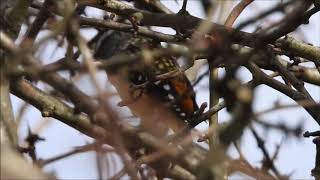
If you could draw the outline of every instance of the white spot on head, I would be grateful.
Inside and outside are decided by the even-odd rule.
[[[159,85],[161,81],[160,80],[153,83],[156,85]]]
[[[170,86],[167,84],[163,86],[164,89],[168,91],[169,89],[170,91]]]
[[[171,100],[174,100],[174,96],[172,94],[168,94],[168,98]]]

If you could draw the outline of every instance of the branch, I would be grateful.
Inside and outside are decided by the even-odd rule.
[[[183,29],[184,31],[193,30],[197,28],[199,24],[203,23],[207,23],[212,27],[212,31],[217,32],[222,32],[226,34],[232,35],[232,41],[235,43],[239,43],[243,45],[254,46],[251,42],[255,42],[256,35],[254,34],[244,32],[235,30],[231,30],[231,32],[222,25],[217,24],[200,18],[195,17],[187,13],[170,14],[156,13],[152,13],[134,8],[130,6],[115,0],[103,0],[99,1],[91,0],[78,0],[78,3],[83,5],[92,6],[97,8],[106,10],[117,14],[126,18],[129,18],[133,16],[137,16],[141,17],[139,23],[140,25],[149,26],[153,26],[170,27],[176,29]],[[176,23],[181,22],[183,23]]]
[[[305,101],[310,99],[306,96],[301,93],[294,90],[269,76],[259,69],[254,63],[250,62],[249,63],[248,67],[254,77],[258,78],[261,83],[262,83],[273,88],[286,95],[295,101],[307,110],[309,114],[313,117],[316,122],[320,125],[320,111],[318,110],[320,106],[320,103],[310,102],[312,106],[310,106],[304,107],[304,104],[301,104],[301,102],[307,102]]]
[[[312,171],[312,175],[314,176],[316,180],[320,178],[320,137],[315,137],[313,141],[316,146],[316,154],[315,163],[315,167]]]
[[[218,78],[218,68],[216,68],[211,65],[210,64],[212,63],[209,63],[209,97],[210,99],[209,108],[212,108],[218,105],[219,103],[219,95],[215,87],[215,83],[217,82]],[[209,119],[209,128],[212,128],[212,133],[209,137],[210,148],[213,152],[214,150],[214,148],[219,145],[218,138],[217,139],[219,126],[218,121],[218,110],[214,115],[213,113]]]
[[[5,17],[1,17],[1,22],[3,18],[3,24],[5,28],[5,32],[9,34],[10,36],[11,37],[15,39],[18,35],[20,31],[20,27],[22,24],[28,12],[28,8],[32,3],[33,0],[18,0],[11,10],[5,16]]]
[[[28,43],[33,43],[36,38],[36,37],[40,31],[42,27],[50,16],[51,14],[49,10],[53,4],[52,0],[45,0],[45,1],[42,6],[34,21],[30,26],[28,29],[22,42],[23,44],[27,39],[28,41]]]
[[[97,139],[104,139],[110,136],[104,129],[100,127],[90,123],[90,119],[86,115],[80,114],[75,114],[72,108],[69,107],[59,100],[34,87],[29,83],[24,80],[20,80],[15,83],[11,86],[13,94],[28,102],[35,107],[48,116],[55,118],[89,136],[93,137]],[[144,132],[137,133],[137,130],[128,126],[123,126],[122,131],[124,136],[130,139],[131,142],[137,142],[143,142],[144,146],[163,149],[165,148],[161,142],[159,145],[159,140]],[[201,159],[194,159],[194,154],[185,154],[186,157],[181,157],[182,162],[189,164],[188,167],[193,167],[195,162],[199,163]],[[194,147],[194,149],[195,153],[199,151],[202,152],[206,152],[201,148],[197,150],[197,147]],[[131,144],[130,142],[128,149],[133,149],[129,146],[136,146],[136,143]],[[170,173],[177,174],[182,174],[174,171]],[[194,160],[192,160],[190,163],[190,158]],[[176,158],[176,156],[170,156]]]
[[[7,64],[9,59],[6,58],[0,62],[1,67],[0,68],[0,100],[1,98],[0,105],[0,115],[1,131],[4,130],[9,140],[11,145],[17,147],[18,143],[17,132],[17,125],[14,118],[11,101],[10,96],[9,85],[10,87],[10,82],[6,73],[7,73],[8,64]]]
[[[309,10],[307,9],[311,6],[312,2],[311,0],[308,0],[304,1],[296,1],[296,6],[291,12],[291,13],[283,18],[282,21],[278,27],[274,28],[271,29],[270,32],[263,32],[261,38],[265,41],[272,42],[284,36],[293,31],[297,28],[302,24],[304,24],[308,23],[310,17],[316,13],[320,10],[320,7],[313,7],[313,8]]]
[[[136,9],[128,5],[115,0],[103,0],[100,2],[103,6],[98,5],[95,0],[78,0],[80,5],[91,6],[106,10],[120,15],[129,18],[132,16],[139,14],[142,18],[139,24],[147,26],[156,26],[169,27],[187,30],[195,30],[200,23],[204,23],[209,24],[212,28],[212,32],[219,32],[226,35],[226,34],[230,35],[230,39],[233,43],[251,47],[255,48],[257,39],[260,35],[253,33],[249,33],[241,31],[234,29],[230,29],[222,25],[217,24],[200,18],[195,17],[189,14],[175,14],[153,13]],[[85,25],[93,25],[99,27],[108,28],[128,32],[134,33],[132,25],[120,23],[108,20],[101,20],[92,18],[80,17],[80,24]],[[174,36],[161,33],[149,30],[142,27],[138,27],[137,33],[147,37],[155,38],[157,40],[168,42],[175,42],[183,40]],[[307,51],[301,52],[303,48],[300,46],[297,56],[308,59],[312,57],[318,57],[314,49],[312,55],[311,56],[305,52]],[[280,40],[276,42],[282,47],[286,47],[288,43],[292,43],[289,41]],[[293,4],[288,2],[279,7],[275,8],[277,10],[282,9],[286,6]],[[297,49],[293,48],[284,48],[284,50],[292,52]],[[270,14],[269,10],[265,14]],[[177,22],[184,22],[182,23],[175,23]],[[104,1],[107,2],[103,4]]]
[[[97,139],[103,139],[108,136],[108,133],[102,128],[93,124],[91,124],[89,119],[86,115],[80,114],[75,114],[72,108],[69,107],[59,100],[34,87],[29,83],[24,80],[20,80],[11,85],[12,92],[17,96],[28,102],[34,106],[42,112],[45,109],[50,109],[49,115],[66,124],[74,128],[87,135]],[[186,147],[185,151],[178,151],[182,153],[182,154],[176,157],[175,153],[169,153],[165,155],[171,157],[173,161],[176,160],[180,166],[172,169],[168,169],[168,173],[175,177],[185,177],[184,167],[192,172],[197,172],[200,167],[200,163],[206,156],[207,150],[197,145],[192,145]],[[143,147],[150,147],[161,150],[164,149],[169,150],[167,146],[162,143],[157,139],[149,134],[144,132],[140,132],[135,128],[131,127],[127,125],[123,125],[120,129],[124,136],[124,138],[129,138],[131,143],[127,143],[128,149],[131,149],[137,145],[137,141],[143,143]]]
[[[277,55],[277,60],[283,65],[281,66],[287,67],[288,70],[294,74],[297,78],[309,83],[316,85],[320,85],[320,75],[319,71],[315,68],[309,68],[304,66],[298,65],[294,65],[291,63],[278,56]],[[255,58],[251,60],[262,69],[276,71],[276,68],[269,63],[270,61],[270,57],[259,53],[260,57],[261,58]],[[236,45],[233,45],[233,49],[237,51],[238,51],[239,55],[250,53],[251,50],[252,52],[252,48],[240,47]],[[291,52],[292,51],[288,52],[291,53]]]
[[[228,17],[227,18],[227,19],[224,25],[227,27],[231,28],[234,23],[236,20],[247,6],[253,2],[255,0],[241,0],[232,10]]]
[[[22,53],[27,54],[25,57],[25,61],[33,68],[29,68],[27,75],[33,79],[37,79],[39,78],[61,92],[62,92],[74,103],[76,111],[79,112],[83,111],[90,115],[92,115],[97,111],[98,107],[97,103],[92,100],[92,98],[87,95],[80,90],[71,82],[63,78],[56,73],[46,73],[48,72],[38,73],[42,71],[42,67],[36,59],[32,56],[25,52],[15,45],[13,41],[4,33],[0,30],[0,38],[1,46],[8,51],[12,55],[16,56]],[[14,66],[10,68],[15,68]]]
[[[102,128],[98,126],[91,123],[89,118],[85,115],[81,114],[76,114],[73,109],[63,103],[59,100],[46,93],[35,87],[25,80],[18,80],[14,82],[16,83],[11,84],[11,89],[13,94],[17,96],[26,101],[40,110],[40,111],[44,117],[52,117],[58,119],[64,123],[72,127],[89,136],[94,137],[98,139],[105,138],[106,134]]]
[[[277,179],[273,176],[269,174],[251,166],[248,162],[241,160],[234,160],[230,162],[230,166],[229,171],[230,174],[235,171],[241,172],[249,176],[259,180],[275,180]]]
[[[0,153],[1,158],[0,165],[1,170],[0,177],[2,179],[35,179],[48,180],[52,180],[56,179],[55,177],[44,174],[39,168],[31,164],[25,160],[21,154],[19,154],[13,149],[9,146],[4,144],[1,144]]]
[[[275,43],[276,47],[278,47],[285,51],[289,52],[291,56],[297,56],[305,58],[318,64],[320,64],[320,48],[298,41],[292,37],[288,37],[277,40]]]
[[[138,26],[138,29],[134,30],[132,25],[130,24],[121,23],[110,20],[103,20],[92,18],[83,17],[79,17],[79,24],[84,26],[88,26],[93,27],[91,26],[102,28],[111,29],[126,32],[132,33],[136,33],[143,36],[155,39],[155,40],[167,42],[177,42],[178,40],[175,36],[162,33],[154,31],[151,30],[141,26]]]
[[[191,30],[195,30],[199,24],[204,23],[208,24],[212,28],[211,32],[218,32],[223,35],[229,35],[230,39],[233,43],[251,47],[256,48],[258,43],[262,43],[256,40],[261,38],[265,41],[272,42],[275,40],[273,36],[280,36],[277,34],[270,33],[266,35],[262,33],[257,34],[255,33],[249,33],[241,31],[234,29],[230,29],[222,25],[217,24],[200,18],[195,17],[187,13],[170,14],[158,13],[152,13],[134,8],[130,6],[114,0],[102,0],[97,2],[94,0],[77,0],[81,4],[91,6],[106,10],[117,14],[127,18],[138,15],[141,19],[139,22],[140,25],[149,26],[153,26],[170,27],[176,29],[182,29],[186,31]],[[317,12],[315,7],[313,10],[301,17],[299,16],[292,19],[297,18],[300,20],[298,23],[294,23],[292,26],[303,23],[301,19],[308,19],[312,15]],[[281,6],[277,6],[273,9],[280,10],[287,6],[293,3],[288,2]],[[308,59],[310,56],[304,53],[299,54],[299,56]],[[173,40],[172,38],[168,38],[168,40]],[[267,14],[271,14],[267,10]],[[180,22],[182,23],[175,23]]]
[[[258,146],[261,150],[263,152],[263,156],[264,156],[266,162],[265,162],[267,167],[265,168],[269,168],[267,170],[270,168],[274,173],[278,179],[282,179],[282,178],[279,173],[277,169],[274,164],[274,163],[269,154],[264,144],[264,142],[262,138],[260,137],[259,136],[255,130],[251,127],[251,131],[253,134],[256,140]]]

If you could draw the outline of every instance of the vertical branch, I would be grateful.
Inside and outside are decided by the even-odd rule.
[[[316,154],[315,167],[312,171],[312,175],[314,176],[316,180],[319,180],[320,178],[320,137],[316,137],[313,141],[313,142],[316,146]]]
[[[95,169],[97,169],[98,179],[102,180],[103,178],[104,180],[104,169],[103,165],[104,161],[102,152],[101,151],[100,147],[96,150],[95,154],[96,158],[96,164],[97,168]]]
[[[45,1],[34,21],[28,28],[28,30],[22,42],[26,42],[28,40],[30,44],[34,42],[42,27],[50,16],[50,12],[49,10],[50,8],[53,4],[52,0],[45,0]]]
[[[12,110],[12,106],[10,98],[10,82],[6,74],[8,66],[7,65],[7,59],[6,58],[0,62],[0,100],[1,98],[0,105],[0,116],[1,130],[4,130],[6,134],[11,145],[16,146],[17,146],[17,126],[14,120],[14,116]],[[1,143],[3,143],[2,140]]]
[[[181,10],[184,12],[186,12],[187,2],[189,0],[183,0],[183,4]]]
[[[213,10],[214,4],[215,2],[210,0],[201,0],[202,7],[205,13],[206,14],[210,14],[209,12],[212,8]]]
[[[219,126],[218,121],[218,112],[217,112],[209,117],[209,135],[208,133],[209,142],[210,153],[213,157],[217,158],[219,162],[215,165],[213,163],[214,167],[213,175],[215,178],[213,179],[220,179],[224,180],[227,179],[227,174],[226,167],[224,164],[224,159],[220,157],[215,157],[220,155],[222,155],[221,154],[223,150],[221,146],[220,147],[220,143],[218,135]],[[209,63],[209,101],[210,101],[209,105],[209,109],[218,105],[219,101],[219,96],[214,86],[218,79],[218,68],[214,67],[212,62],[214,61],[208,59]]]
[[[217,93],[214,88],[214,84],[218,78],[218,69],[212,66],[212,63],[210,63],[211,61],[209,63],[209,97],[210,104],[209,102],[209,108],[211,108],[215,106],[219,103],[219,97]],[[217,134],[218,126],[218,112],[214,114],[209,118],[209,125],[212,133],[209,136],[209,141],[210,149],[214,149],[219,143],[218,142]]]
[[[10,82],[7,76],[7,72],[9,68],[15,67],[15,62],[11,60],[8,60],[8,55],[4,51],[0,50],[0,55],[2,60],[0,63],[0,74],[1,78],[0,83],[0,96],[1,100],[0,105],[0,121],[5,127],[1,126],[5,131],[7,135],[11,145],[17,146],[17,126],[14,119],[10,97]],[[28,10],[28,8],[32,2],[32,0],[19,0],[13,7],[11,11],[3,17],[1,17],[1,23],[4,27],[4,31],[9,34],[10,38],[14,39],[18,36],[20,29],[21,25],[26,17]],[[12,5],[6,2],[5,1],[8,6]]]
[[[11,38],[15,39],[18,35],[20,30],[20,27],[24,20],[27,14],[28,10],[28,8],[31,4],[33,0],[18,0],[9,13],[5,15],[3,24],[5,28],[6,33],[8,33],[9,34]]]
[[[265,142],[263,140],[258,134],[255,129],[251,126],[250,129],[253,135],[256,140],[258,146],[261,150],[264,156],[265,160],[265,165],[267,169],[268,170],[272,170],[274,174],[275,174],[278,179],[282,179],[278,170],[275,166],[274,162],[270,156],[265,146]]]

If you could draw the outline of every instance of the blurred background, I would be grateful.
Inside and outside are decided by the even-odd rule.
[[[28,125],[33,132],[38,132],[40,136],[47,140],[38,143],[36,147],[37,153],[39,158],[46,159],[69,151],[78,146],[84,145],[93,141],[92,139],[58,121],[51,118],[42,118],[40,112],[31,106],[26,106],[21,100],[11,95],[16,116],[23,114],[23,120],[19,128],[21,143],[24,143],[24,138],[28,134]],[[256,126],[260,135],[265,139],[268,150],[272,153],[280,146],[278,159],[275,160],[275,164],[282,174],[292,174],[292,179],[312,179],[310,172],[314,167],[315,153],[315,146],[310,139],[301,137],[297,139],[286,136],[278,131],[265,131],[263,127]],[[61,179],[97,179],[96,158],[102,158],[97,157],[95,153],[87,152],[77,154],[61,160],[49,164],[44,167],[47,172],[53,172]],[[262,119],[269,122],[278,123],[284,122],[290,126],[295,127],[301,124],[303,125],[303,131],[316,131],[319,127],[307,112],[301,108],[289,108],[291,109],[280,110],[264,115]],[[254,105],[255,111],[261,111],[271,107],[277,102],[284,104],[293,104],[295,102],[272,89],[265,86],[259,86],[255,92],[255,100]],[[290,35],[297,39],[320,47],[320,14],[318,13],[310,19],[309,24],[302,26]],[[263,156],[250,132],[246,132],[241,141],[240,146],[245,156],[249,162],[256,166],[260,166]],[[65,45],[59,45],[56,41],[52,40],[42,45],[36,54],[39,59],[46,59],[46,64],[65,56]],[[268,0],[257,0],[249,5],[237,20],[235,26],[245,20],[256,15],[269,8],[275,5],[280,1]],[[213,17],[213,21],[218,23],[223,24],[232,7],[240,1],[229,0],[227,1],[217,1],[217,7]],[[198,103],[209,102],[208,83],[208,79],[205,78],[196,86],[197,98]],[[283,15],[279,14],[275,14],[245,28],[244,31],[250,32],[254,31],[257,27],[262,27],[277,21]],[[91,95],[95,95],[95,91],[91,84],[89,78],[84,75],[74,77],[77,81],[77,85],[84,91]],[[196,0],[189,0],[187,8],[190,14],[199,17],[205,18],[200,1]],[[182,5],[182,1],[168,0],[162,0],[163,3],[174,12],[178,12]],[[320,102],[320,88],[309,84],[305,84],[306,88],[317,102]],[[119,171],[122,167],[116,155],[108,155],[105,159],[116,162],[117,166],[108,167],[110,173]],[[114,89],[110,85],[104,72],[100,72],[96,75],[102,87]],[[93,8],[87,8],[85,12],[90,17],[102,17],[103,13]],[[98,32],[95,29],[88,29],[80,31],[88,41]],[[242,69],[239,74],[243,82],[249,81],[251,77],[246,69]],[[219,111],[219,121],[223,122],[230,118],[225,110]],[[118,107],[119,111],[125,116],[131,115],[125,107]],[[229,152],[232,157],[238,157],[238,153],[235,151],[234,147],[230,147]],[[245,179],[249,178],[239,174],[235,174],[229,179]],[[166,33],[174,33],[173,29],[157,28],[155,29]],[[209,124],[203,123],[197,126],[197,129],[204,130]],[[115,96],[113,100],[115,106],[121,100]],[[51,89],[48,86],[40,83],[39,86],[43,89]],[[207,67],[203,65],[198,74],[205,71]],[[42,32],[38,39],[45,36],[47,32]],[[19,36],[23,35],[26,29],[23,28]],[[66,72],[61,74],[66,77],[70,75]]]

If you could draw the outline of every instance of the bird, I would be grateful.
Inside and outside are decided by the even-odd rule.
[[[141,119],[141,127],[156,136],[165,136],[170,128],[176,132],[182,129],[187,128],[192,126],[192,121],[197,117],[199,110],[196,100],[195,92],[190,82],[184,73],[178,73],[165,79],[155,80],[157,76],[172,72],[177,71],[180,67],[177,61],[177,57],[169,56],[152,59],[150,63],[144,63],[142,60],[132,64],[120,64],[117,66],[112,66],[112,68],[106,68],[108,79],[117,91],[122,101],[120,104],[127,106],[133,114]],[[103,33],[97,43],[95,54],[95,58],[107,61],[112,57],[119,54],[126,55],[130,55],[141,52],[144,50],[149,50],[161,48],[161,43],[149,38],[132,33],[110,30]]]

